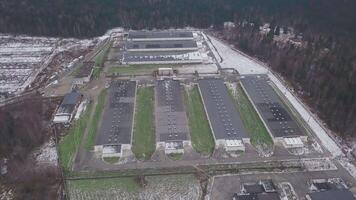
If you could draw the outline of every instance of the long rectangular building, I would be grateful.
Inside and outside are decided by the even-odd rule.
[[[136,82],[127,80],[121,80],[119,81],[113,81],[109,88],[101,124],[99,131],[96,138],[95,147],[95,151],[103,156],[103,157],[124,156],[124,152],[131,151],[131,143],[132,127],[134,107],[136,88]]]
[[[168,51],[170,52],[125,52],[123,55],[123,61],[121,61],[125,64],[168,64],[189,63],[202,63],[203,59],[199,51],[181,51],[177,52],[173,51]]]
[[[178,80],[165,79],[163,80],[157,80],[155,89],[156,101],[156,137],[159,144],[158,146],[163,146],[164,144],[166,154],[175,153],[184,153],[184,145],[191,143],[188,137],[189,128],[188,127],[188,122],[183,101],[183,95],[182,91],[183,89]]]
[[[233,101],[230,96],[227,88],[222,79],[218,78],[205,78],[198,81],[200,91],[209,121],[209,123],[212,129],[217,146],[222,145],[224,146],[226,150],[240,150],[244,151],[245,148],[243,143],[249,143],[250,141],[249,137],[244,127],[241,119],[239,113],[235,107]]]
[[[307,136],[303,132],[291,115],[286,107],[276,92],[270,84],[267,75],[249,75],[247,76],[241,77],[241,84],[247,95],[252,102],[255,108],[259,114],[266,126],[268,130],[275,142],[282,142],[287,147],[303,147],[303,141],[307,141]]]
[[[198,48],[197,43],[193,40],[179,40],[175,41],[165,40],[167,41],[164,40],[160,41],[127,41],[126,46],[126,50],[128,51],[135,52],[156,51],[194,51],[198,50]]]
[[[130,31],[128,34],[128,40],[137,41],[155,41],[166,40],[164,41],[171,40],[193,40],[194,38],[193,33],[190,31],[183,31],[176,30],[172,31]]]

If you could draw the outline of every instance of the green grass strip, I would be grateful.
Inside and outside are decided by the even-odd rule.
[[[88,103],[86,110],[81,116],[71,127],[68,132],[66,136],[65,135],[59,143],[59,151],[60,161],[62,166],[66,171],[70,171],[75,157],[76,152],[82,140],[84,132],[88,122],[90,115],[92,106],[91,102],[89,105]]]
[[[237,94],[236,96],[232,95],[232,94],[231,90],[230,93],[233,97],[236,106],[240,113],[242,121],[244,125],[244,126],[250,135],[251,137],[251,144],[255,146],[263,144],[270,146],[274,145],[273,144],[273,141],[270,135],[267,130],[258,114],[254,108],[252,104],[243,90],[240,84],[239,84],[236,89],[237,89]]]
[[[190,90],[185,92],[185,101],[187,109],[191,139],[193,148],[198,152],[205,155],[211,155],[214,150],[215,144],[214,140],[205,111],[199,91],[197,86],[194,86],[194,88]]]
[[[155,150],[155,139],[154,116],[153,117],[154,110],[154,91],[153,87],[139,87],[137,92],[136,103],[136,109],[134,126],[133,137],[133,141],[132,150],[138,160],[146,160],[151,157]]]
[[[95,143],[96,133],[98,129],[98,125],[100,121],[105,105],[107,93],[107,90],[105,89],[101,91],[99,95],[97,105],[96,105],[93,117],[91,121],[90,127],[88,131],[88,134],[87,139],[85,144],[85,148],[88,150],[92,150],[94,146]]]

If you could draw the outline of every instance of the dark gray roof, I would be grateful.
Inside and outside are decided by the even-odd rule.
[[[58,109],[57,113],[64,113],[71,114],[74,110],[76,106],[80,101],[81,97],[81,94],[74,90],[73,91],[65,95],[63,101],[62,100],[61,104]]]
[[[123,61],[126,62],[133,62],[156,61],[169,61],[182,60],[175,57],[175,56],[180,55],[181,55],[192,52],[194,51],[177,51],[159,52],[155,52],[149,51],[151,52],[125,52],[123,56]]]
[[[292,117],[288,110],[276,92],[269,83],[269,78],[265,75],[247,75],[241,78],[241,82],[243,86],[246,90],[248,95],[252,100],[258,111],[267,125],[269,129],[272,133],[274,137],[289,137],[300,136],[305,135]]]
[[[131,140],[132,120],[134,108],[134,101],[136,86],[136,82],[133,81],[123,80],[112,82],[109,88],[103,115],[102,120],[99,131],[96,138],[96,145],[107,145],[130,144]]]
[[[280,200],[278,193],[262,193],[258,194],[234,194],[233,199],[234,200]]]
[[[258,184],[254,184],[250,185],[247,184],[243,185],[243,186],[246,191],[246,193],[252,194],[256,194],[263,193],[264,191],[264,189],[262,185]]]
[[[128,36],[130,39],[134,39],[153,38],[153,39],[160,38],[191,38],[193,37],[193,33],[190,31],[130,31]]]
[[[159,49],[163,48],[172,49],[193,48],[196,48],[197,46],[196,42],[193,40],[184,40],[174,41],[166,40],[164,41],[128,41],[126,44],[126,48],[129,49]]]
[[[156,125],[156,130],[159,137],[158,140],[167,142],[170,141],[182,141],[188,139],[188,124],[186,116],[185,108],[183,102],[183,97],[182,88],[179,81],[170,79],[166,79],[164,80],[158,80],[156,83]]]
[[[62,102],[62,105],[76,105],[80,100],[81,94],[78,92],[74,90],[64,96],[64,98]]]
[[[240,115],[235,106],[233,101],[230,96],[226,87],[223,80],[219,78],[206,78],[198,81],[200,90],[202,94],[203,99],[212,128],[216,139],[235,139],[250,138],[246,132],[241,120]]]
[[[353,195],[349,190],[330,190],[328,191],[316,192],[309,194],[312,200],[356,200],[356,199]]]

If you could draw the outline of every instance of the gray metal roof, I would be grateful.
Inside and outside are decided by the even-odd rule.
[[[76,105],[80,100],[81,94],[78,92],[74,90],[64,96],[64,98],[62,102],[62,105]]]
[[[57,113],[65,113],[70,114],[74,111],[75,107],[79,102],[81,98],[81,94],[78,92],[74,90],[64,96],[64,98],[59,107]]]
[[[193,37],[193,33],[190,31],[130,31],[128,37],[131,39],[135,39],[152,38],[156,39],[157,38],[191,38]]]
[[[208,116],[211,123],[214,134],[216,139],[236,139],[249,138],[242,123],[239,113],[235,107],[235,106],[222,79],[218,78],[206,78],[198,81],[200,90],[201,91],[205,106],[207,110]]]
[[[277,193],[261,193],[259,194],[236,194],[233,196],[233,200],[280,200],[279,194]]]
[[[177,51],[159,52],[155,52],[149,51],[151,52],[125,52],[123,55],[123,61],[126,62],[133,62],[156,61],[169,61],[182,60],[175,57],[175,56],[180,55],[181,55],[194,51]]]
[[[170,141],[182,141],[188,139],[188,124],[185,110],[183,102],[183,97],[182,88],[179,81],[170,79],[163,80],[158,80],[156,83],[156,131],[158,136],[159,136],[158,140],[167,142]]]
[[[133,117],[135,93],[136,87],[136,82],[127,80],[121,80],[112,82],[108,92],[108,94],[100,128],[96,138],[96,145],[101,145],[130,144],[131,142],[132,118]]]
[[[305,135],[301,130],[297,123],[294,120],[286,107],[278,95],[274,90],[270,84],[267,75],[247,75],[241,78],[241,82],[243,86],[246,90],[248,95],[252,100],[258,111],[267,125],[269,129],[275,137],[287,137],[300,136]]]
[[[356,200],[356,199],[353,195],[349,190],[328,190],[330,191],[315,192],[308,195],[311,197],[311,200]]]
[[[197,45],[195,41],[193,40],[183,40],[175,41],[166,40],[162,41],[127,41],[126,44],[126,48],[129,49],[160,49],[164,48],[171,49],[176,49],[193,48],[197,48]]]

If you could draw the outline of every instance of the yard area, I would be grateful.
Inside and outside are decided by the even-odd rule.
[[[85,148],[88,150],[92,150],[95,142],[96,133],[98,129],[98,125],[100,121],[105,105],[107,93],[107,90],[105,89],[101,91],[98,97],[98,101],[95,108],[93,117],[91,120],[90,129],[89,127],[87,139],[85,144]]]
[[[193,148],[198,152],[205,155],[211,155],[214,150],[215,144],[214,140],[205,111],[199,91],[197,85],[192,88],[187,88],[185,91],[185,102],[187,110],[188,119],[191,138]]]
[[[236,88],[236,93],[233,97],[236,106],[241,115],[241,118],[244,125],[251,137],[251,144],[255,146],[266,146],[270,147],[273,146],[273,141],[262,121],[258,115],[252,104],[246,95],[241,86],[241,85],[238,84]]]
[[[85,129],[89,120],[92,107],[92,106],[91,102],[87,107],[85,112],[84,112],[80,118],[80,119],[73,123],[66,136],[62,138],[62,139],[59,143],[59,155],[61,164],[64,169],[64,170],[69,171],[71,170],[72,164],[74,160],[76,152],[82,140]]]
[[[132,150],[138,160],[146,160],[151,157],[155,150],[155,138],[154,115],[153,117],[154,109],[154,87],[139,87],[137,91],[135,117],[133,133]]]
[[[141,199],[150,200],[165,199],[176,200],[187,199],[198,200],[202,193],[198,180],[192,175],[173,175],[169,176],[159,176],[137,177],[115,178],[90,179],[80,180],[73,180],[67,181],[67,185],[69,197],[72,200],[95,200],[99,199],[104,200],[109,200],[118,199],[122,200]]]
[[[109,74],[115,74],[115,73],[127,75],[144,74],[151,74],[156,70],[158,70],[158,68],[162,68],[166,67],[175,68],[181,66],[179,65],[175,65],[157,64],[142,64],[140,65],[127,65],[115,66],[111,67],[108,71]]]

